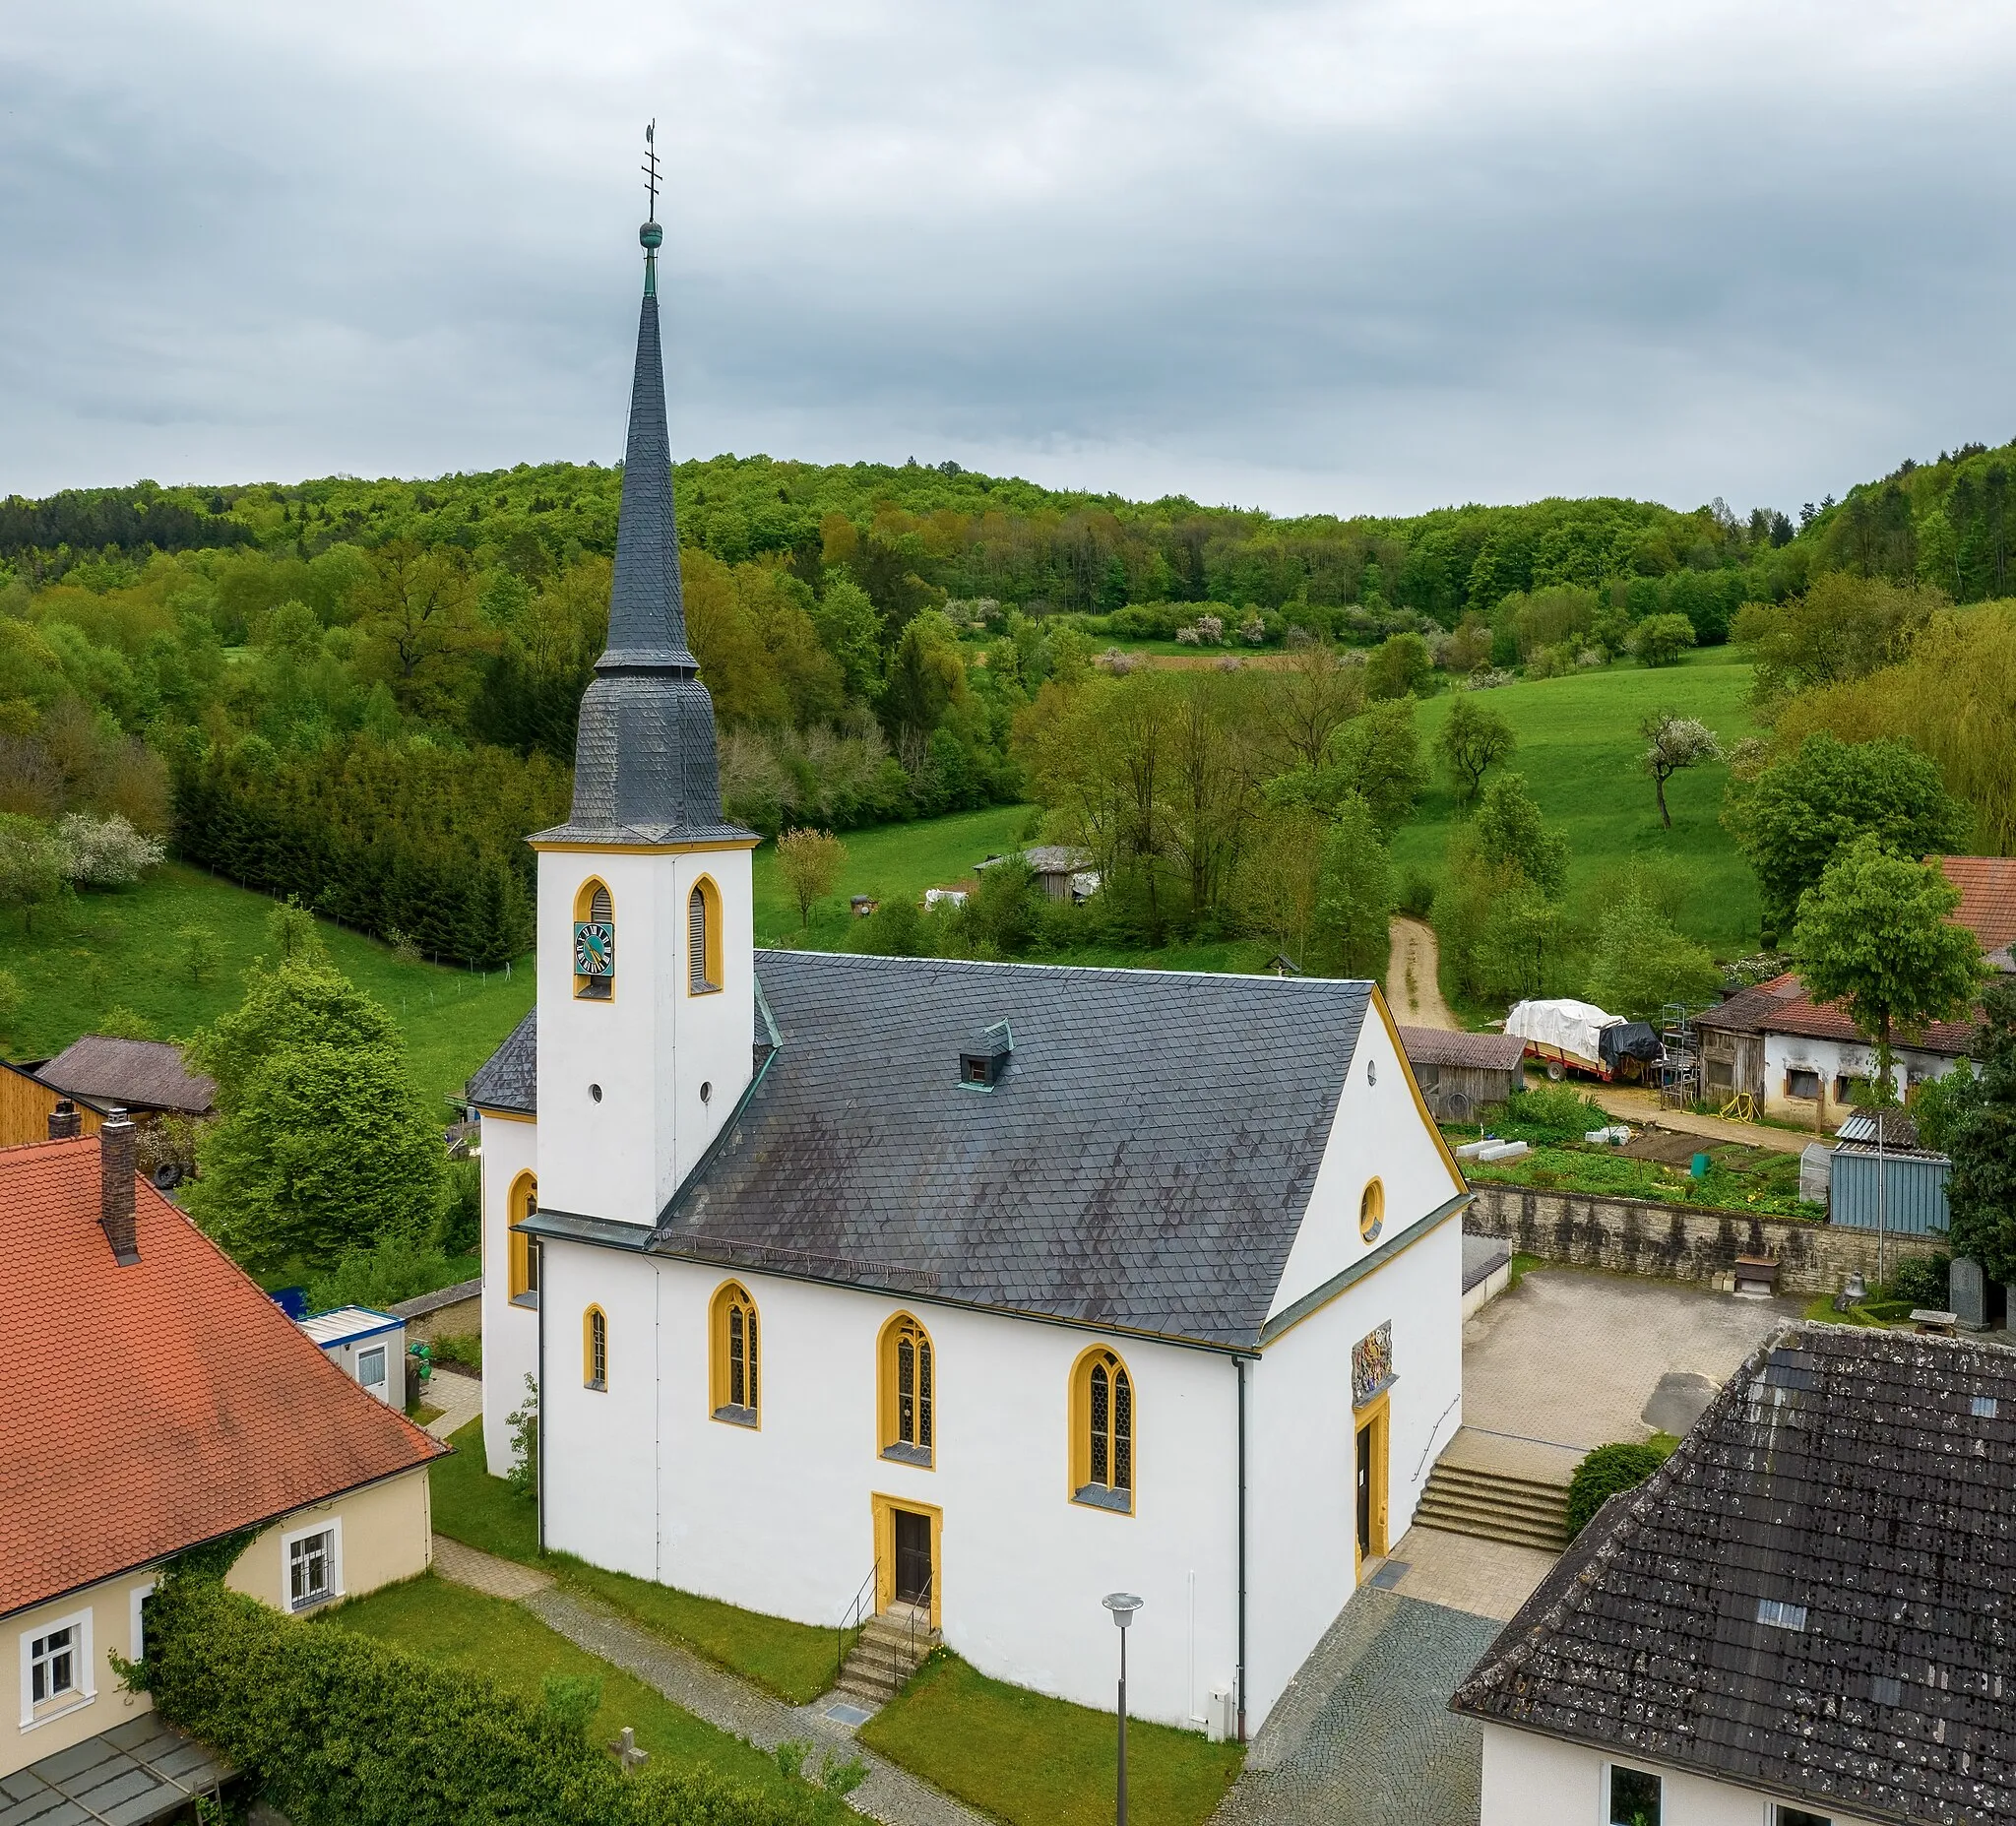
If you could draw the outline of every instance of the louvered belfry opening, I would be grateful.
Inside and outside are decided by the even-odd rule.
[[[713,978],[710,960],[711,926],[708,899],[704,889],[696,885],[689,895],[688,917],[689,989],[695,993],[711,992],[721,986]]]

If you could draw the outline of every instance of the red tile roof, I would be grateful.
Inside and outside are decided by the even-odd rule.
[[[1775,1026],[1776,1017],[1786,1002],[1803,999],[1803,993],[1796,975],[1785,973],[1766,981],[1743,989],[1694,1018],[1694,1026],[1749,1034],[1758,1033]]]
[[[1961,902],[1952,918],[1975,931],[1984,951],[1996,952],[2016,940],[2016,857],[1948,855],[1937,859],[1948,881],[1961,892]]]
[[[1847,1015],[1836,1003],[1816,1004],[1802,990],[1782,1002],[1772,1014],[1759,1021],[1756,1031],[1805,1037],[1856,1043],[1866,1043]],[[1914,1039],[1898,1034],[1894,1042],[1900,1046],[1956,1057],[1971,1053],[1977,1031],[1974,1023],[1934,1022]]]
[[[426,1462],[446,1449],[348,1378],[242,1272],[144,1179],[136,1183],[139,1264],[118,1268],[100,1226],[100,1152],[96,1136],[0,1151],[0,1408],[6,1444],[0,1455],[0,1615]]]

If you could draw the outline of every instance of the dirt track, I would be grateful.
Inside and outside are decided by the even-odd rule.
[[[1436,935],[1424,921],[1396,915],[1390,919],[1391,950],[1386,977],[1387,997],[1397,1020],[1404,1025],[1453,1031],[1460,1026],[1440,994],[1438,976],[1439,956]]]

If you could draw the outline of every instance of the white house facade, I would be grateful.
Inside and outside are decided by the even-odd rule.
[[[501,1473],[528,1374],[540,1391],[540,1529],[547,1547],[760,1611],[832,1626],[853,1609],[911,1606],[983,1672],[1093,1705],[1110,1702],[1114,1640],[1101,1596],[1124,1588],[1144,1598],[1130,1652],[1131,1708],[1176,1726],[1255,1730],[1363,1573],[1408,1525],[1433,1454],[1461,1422],[1461,1176],[1424,1108],[1376,985],[755,950],[748,834],[721,818],[711,706],[684,642],[653,280],[648,266],[607,651],[584,702],[571,819],[539,837],[538,1006],[470,1086],[482,1117],[486,1452]]]

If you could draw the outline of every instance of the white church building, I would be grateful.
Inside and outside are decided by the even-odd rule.
[[[539,1524],[544,1544],[600,1565],[808,1624],[836,1625],[865,1587],[877,1607],[924,1607],[949,1646],[987,1674],[1094,1706],[1110,1704],[1115,1648],[1102,1594],[1139,1593],[1128,1692],[1139,1716],[1218,1732],[1255,1731],[1372,1561],[1407,1528],[1435,1454],[1461,1423],[1461,1174],[1429,1118],[1374,983],[756,951],[749,834],[722,817],[712,704],[684,636],[655,283],[656,224],[650,225],[607,648],[582,705],[571,819],[537,837],[537,1007],[471,1082],[483,1132],[485,1449],[501,1472],[528,1374],[540,1392]]]

